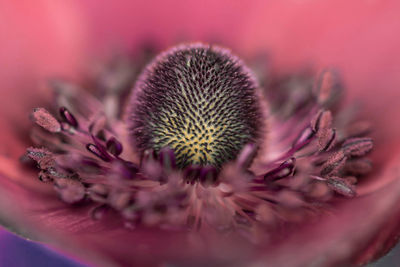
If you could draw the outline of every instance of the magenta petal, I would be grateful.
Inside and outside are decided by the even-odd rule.
[[[384,166],[400,146],[400,123],[395,123],[395,119],[400,113],[400,107],[397,102],[400,97],[399,85],[400,57],[398,51],[400,44],[400,37],[391,33],[399,30],[400,24],[398,19],[399,1],[377,1],[367,3],[340,1],[311,1],[294,3],[290,5],[280,1],[259,2],[258,7],[254,9],[243,38],[239,41],[248,53],[255,53],[261,49],[266,49],[270,52],[273,65],[279,73],[310,64],[320,67],[335,66],[343,76],[346,87],[346,103],[354,103],[361,104],[360,113],[362,117],[367,119],[373,124],[373,131],[372,136],[375,143],[375,149],[373,154],[374,166]],[[365,191],[370,192],[388,182],[389,177],[375,179],[371,178],[365,186]]]
[[[160,261],[185,262],[191,259],[196,262],[206,258],[210,260],[221,260],[226,263],[233,259],[267,263],[272,266],[300,266],[312,264],[322,265],[346,263],[350,261],[365,263],[387,251],[394,243],[395,238],[398,233],[398,220],[400,216],[400,183],[399,179],[373,193],[339,204],[333,214],[323,216],[321,220],[302,226],[287,238],[272,245],[249,252],[250,246],[236,244],[231,248],[225,243],[212,243],[202,247],[201,242],[190,242],[190,237],[183,233],[151,229],[131,230],[123,228],[118,220],[93,221],[87,215],[88,209],[79,207],[73,208],[57,200],[53,193],[39,192],[28,190],[2,177],[1,182],[0,207],[3,212],[7,210],[7,217],[3,217],[18,233],[55,246],[68,252],[101,265],[113,262],[120,264],[155,264]],[[397,166],[400,155],[399,153],[380,175],[399,176]],[[10,209],[9,203],[20,203],[17,209]],[[234,255],[235,251],[241,247],[242,254]],[[217,254],[223,250],[225,255]]]
[[[322,219],[301,228],[290,237],[260,252],[260,259],[256,262],[261,262],[270,266],[337,266],[345,265],[351,262],[355,264],[364,264],[385,254],[394,246],[399,233],[400,205],[400,179],[396,179],[391,183],[373,193],[339,204],[333,214],[325,215]],[[396,156],[379,176],[389,176],[400,177],[400,173],[398,169],[398,163],[400,159],[400,152]]]
[[[24,151],[23,142],[29,142],[24,129],[31,123],[27,119],[33,108],[45,99],[49,99],[50,91],[45,89],[46,80],[52,75],[59,75],[71,77],[79,73],[82,61],[86,54],[82,23],[80,23],[80,17],[75,6],[69,3],[56,3],[46,0],[39,0],[34,3],[21,1],[8,1],[1,4],[0,13],[4,26],[0,28],[0,60],[1,64],[0,71],[0,126],[2,130],[0,134],[1,141],[0,154],[17,159]]]
[[[182,0],[160,1],[156,0],[144,1],[130,1],[118,0],[110,2],[90,0],[79,2],[87,20],[91,33],[91,42],[95,45],[94,49],[101,52],[114,47],[126,49],[136,48],[141,45],[143,41],[152,41],[164,47],[178,42],[197,41],[214,41],[235,48],[242,37],[240,33],[247,32],[246,23],[251,17],[251,13],[257,5],[257,1],[204,0],[200,1],[192,0],[186,1]]]
[[[60,201],[53,192],[37,191],[30,190],[11,181],[6,177],[0,175],[0,198],[1,220],[7,228],[21,236],[54,246],[59,249],[94,263],[98,266],[108,266],[109,264],[141,266],[156,265],[162,262],[188,262],[193,259],[196,263],[209,258],[215,260],[215,255],[209,253],[201,243],[195,243],[189,239],[187,233],[168,231],[157,229],[136,229],[132,230],[122,227],[120,219],[111,218],[99,221],[94,221],[88,215],[89,207],[72,207]],[[226,247],[221,249],[227,251]]]

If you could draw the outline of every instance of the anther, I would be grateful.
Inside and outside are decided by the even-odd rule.
[[[318,145],[319,151],[328,151],[335,145],[336,131],[335,129],[332,129],[332,115],[330,111],[321,110],[312,120],[310,125],[312,129],[316,134],[318,141]]]
[[[76,119],[69,111],[66,107],[61,107],[59,110],[60,115],[63,120],[71,126],[75,128],[79,127],[78,126],[78,123]]]
[[[112,154],[117,157],[118,156],[122,153],[123,149],[123,147],[121,143],[114,137],[112,137],[107,141],[106,146],[108,151]]]
[[[42,108],[35,108],[33,111],[32,115],[34,122],[43,128],[50,132],[55,133],[60,132],[61,130],[61,126],[57,119],[54,118],[46,109]]]
[[[52,182],[53,180],[53,179],[46,170],[42,170],[40,171],[38,176],[40,181],[45,183]]]
[[[327,111],[321,110],[314,118],[311,122],[311,126],[314,132],[319,132],[320,130],[323,131],[331,128],[332,126],[332,115],[330,111],[329,110]]]
[[[327,185],[333,190],[338,193],[347,197],[355,197],[356,195],[356,193],[354,185],[352,185],[350,181],[343,178],[337,177],[329,177],[327,180]]]
[[[325,131],[320,135],[319,136],[317,135],[319,137],[318,142],[320,152],[321,151],[328,151],[333,148],[335,144],[336,134],[336,130],[334,129],[328,129],[330,130]]]
[[[70,179],[64,178],[60,178],[55,180],[54,186],[55,190],[59,193],[61,199],[66,202],[71,204],[74,203],[80,202],[85,196],[85,189],[83,185],[78,181]]]
[[[364,156],[365,155],[372,150],[373,146],[373,142],[371,138],[352,138],[347,140],[343,143],[342,148],[344,152],[347,156],[356,157]]]
[[[273,181],[277,180],[282,179],[289,176],[293,174],[295,167],[295,162],[296,162],[295,158],[291,158],[278,165],[280,166],[270,171],[264,175],[264,179],[266,182]]]
[[[100,149],[95,145],[90,143],[86,145],[87,150],[96,156],[103,160],[107,162],[111,161],[111,157],[106,153]]]
[[[303,130],[295,140],[292,146],[292,149],[297,151],[303,148],[308,144],[310,143],[312,139],[315,135],[315,133],[312,129],[312,128],[308,126]]]
[[[326,176],[338,175],[343,168],[346,162],[347,158],[344,153],[340,150],[329,157],[327,161],[322,165],[321,170],[321,175]]]
[[[324,70],[319,76],[316,82],[314,89],[315,95],[316,93],[318,103],[325,106],[333,102],[334,102],[335,98],[340,94],[341,88],[341,84],[339,80],[338,76],[334,71],[330,70]]]

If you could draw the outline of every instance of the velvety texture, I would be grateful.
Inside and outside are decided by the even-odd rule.
[[[1,140],[0,155],[0,220],[7,227],[21,235],[48,243],[98,265],[119,264],[156,264],[160,258],[185,262],[216,261],[238,258],[239,263],[295,266],[355,263],[365,263],[386,253],[396,243],[400,230],[400,173],[398,169],[400,156],[400,124],[396,122],[400,112],[397,102],[400,96],[400,55],[398,51],[400,40],[396,33],[400,27],[398,16],[400,5],[397,1],[346,1],[342,0],[322,1],[208,1],[100,1],[96,0],[61,2],[39,0],[34,3],[23,1],[10,1],[0,4],[0,15],[4,24],[0,28],[0,80],[1,84],[0,113]],[[207,251],[199,245],[195,248],[187,246],[185,236],[160,230],[140,229],[129,231],[121,227],[118,221],[92,221],[83,208],[69,206],[59,201],[53,191],[39,182],[36,173],[22,168],[18,160],[29,142],[27,135],[30,123],[28,119],[29,110],[49,100],[49,91],[42,86],[46,77],[57,76],[78,77],[82,67],[90,63],[90,58],[103,56],[113,49],[134,50],[144,39],[164,48],[178,42],[196,40],[215,41],[231,48],[244,58],[250,58],[260,52],[268,52],[273,62],[274,72],[285,73],[307,64],[322,66],[335,66],[342,74],[347,88],[346,103],[362,102],[361,116],[373,123],[375,145],[373,174],[357,188],[360,197],[346,201],[337,206],[333,215],[324,217],[317,223],[302,226],[299,231],[277,244],[255,250],[235,244],[227,245],[221,250],[211,247]]]

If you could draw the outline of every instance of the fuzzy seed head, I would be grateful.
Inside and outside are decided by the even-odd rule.
[[[142,153],[149,148],[158,152],[165,147],[171,148],[175,154],[177,167],[183,168],[189,165],[211,165],[218,168],[224,163],[235,158],[246,143],[257,143],[262,123],[258,97],[256,93],[257,84],[248,68],[236,57],[227,50],[202,44],[177,46],[158,56],[144,71],[135,86],[128,117],[130,136],[136,148]]]

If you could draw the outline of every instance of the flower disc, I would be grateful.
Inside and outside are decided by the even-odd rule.
[[[145,69],[135,86],[128,118],[130,134],[137,149],[143,153],[146,149],[152,149],[157,152],[166,146],[174,151],[177,165],[181,168],[191,165],[211,165],[219,169],[223,163],[235,158],[246,143],[256,143],[262,123],[258,97],[256,96],[257,84],[248,68],[236,57],[231,55],[229,50],[200,44],[178,46],[160,55]]]

